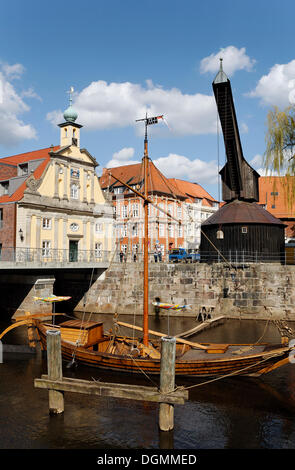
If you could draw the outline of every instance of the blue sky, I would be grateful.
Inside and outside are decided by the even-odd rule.
[[[218,165],[222,166],[225,160],[223,140],[219,134],[219,154],[215,104],[213,99],[212,82],[217,72],[219,56],[223,56],[224,69],[231,80],[242,143],[245,157],[258,171],[261,167],[261,157],[265,150],[266,114],[273,104],[283,108],[289,104],[289,94],[295,86],[295,57],[293,36],[294,2],[283,0],[279,2],[261,0],[233,1],[228,0],[207,2],[195,0],[146,2],[131,0],[91,0],[64,2],[53,0],[46,2],[27,0],[4,0],[1,5],[0,50],[0,153],[2,157],[59,144],[59,129],[56,124],[62,121],[62,114],[68,105],[67,89],[74,87],[73,103],[79,114],[77,121],[83,125],[80,145],[88,149],[102,167],[140,161],[143,149],[142,125],[134,122],[148,111],[150,115],[165,114],[169,128],[161,123],[150,128],[149,155],[165,175],[198,182],[217,199],[219,194],[217,181]]]

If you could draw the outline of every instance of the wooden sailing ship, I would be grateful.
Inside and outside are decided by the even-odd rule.
[[[19,318],[17,322],[6,329],[0,336],[0,341],[6,332],[19,325],[26,323],[29,327],[29,335],[30,345],[34,342],[32,328],[36,330],[42,349],[46,350],[46,338],[48,330],[59,330],[61,334],[61,346],[63,359],[94,367],[110,370],[132,373],[160,374],[161,343],[158,338],[166,335],[161,333],[149,330],[148,321],[148,204],[152,202],[148,196],[148,152],[147,125],[156,123],[159,117],[151,118],[142,119],[145,123],[145,133],[143,162],[144,172],[144,190],[143,194],[130,187],[125,183],[117,179],[144,200],[145,227],[144,248],[144,287],[143,310],[143,328],[117,321],[117,325],[134,329],[143,333],[141,338],[120,336],[112,332],[105,334],[102,322],[67,320],[58,324],[54,323],[42,322],[42,315],[29,315]],[[259,376],[288,363],[291,348],[285,344],[225,344],[197,343],[176,337],[175,376],[197,377],[239,375]],[[150,338],[155,335],[155,339]]]

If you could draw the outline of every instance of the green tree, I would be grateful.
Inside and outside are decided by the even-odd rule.
[[[295,115],[295,106],[290,106],[285,109],[280,111],[278,107],[273,107],[268,113],[267,118],[266,149],[264,159],[264,165],[267,175],[285,176],[285,192],[289,205],[292,205],[295,201]]]

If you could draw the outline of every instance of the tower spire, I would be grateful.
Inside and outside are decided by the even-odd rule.
[[[215,84],[226,82],[228,81],[228,78],[226,74],[224,73],[223,68],[222,61],[223,63],[223,58],[220,58],[220,67],[218,72],[213,82]]]

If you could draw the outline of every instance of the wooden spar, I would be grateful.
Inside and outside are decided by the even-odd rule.
[[[144,285],[143,320],[143,344],[148,347],[148,203],[145,198],[144,205]],[[148,152],[147,129],[147,118],[145,121],[145,129],[144,152],[143,162],[144,164],[144,195],[146,199],[148,195]]]
[[[185,402],[188,398],[188,391],[182,388],[179,388],[171,393],[160,393],[157,387],[135,385],[114,383],[108,383],[94,380],[90,381],[82,379],[75,379],[67,377],[63,377],[62,380],[53,381],[46,375],[42,375],[40,379],[34,379],[34,387],[37,388],[52,390],[58,390],[62,392],[69,392],[93,395],[127,399],[148,401],[161,403],[162,402],[173,404],[185,404]]]
[[[26,311],[27,315],[23,316],[18,316],[13,324],[8,327],[1,333],[0,334],[0,340],[10,331],[15,328],[20,326],[25,325],[29,326],[30,322],[28,320],[32,318],[46,317],[50,317],[54,314],[50,313],[44,314],[30,314]],[[61,313],[57,313],[54,315],[64,315]]]
[[[197,343],[188,341],[181,338],[176,337],[176,341],[179,343],[185,344],[195,348],[206,350],[208,349],[208,347],[204,345]],[[134,329],[139,331],[143,331],[143,329],[141,327],[126,323],[125,322],[117,321],[116,323],[119,325]],[[163,333],[158,332],[151,330],[149,330],[149,334],[151,334],[160,337],[167,336]]]
[[[220,324],[223,324],[226,318],[225,316],[219,316],[217,317],[212,319],[206,320],[202,323],[189,330],[187,330],[183,332],[176,335],[174,336],[177,338],[184,338],[200,332],[206,329],[208,329],[216,326]]]
[[[4,330],[0,335],[0,341],[3,337],[5,337],[3,336],[11,330],[17,327],[22,325],[26,325],[28,324],[27,320],[22,320],[24,321],[19,321],[16,323],[11,325]]]

